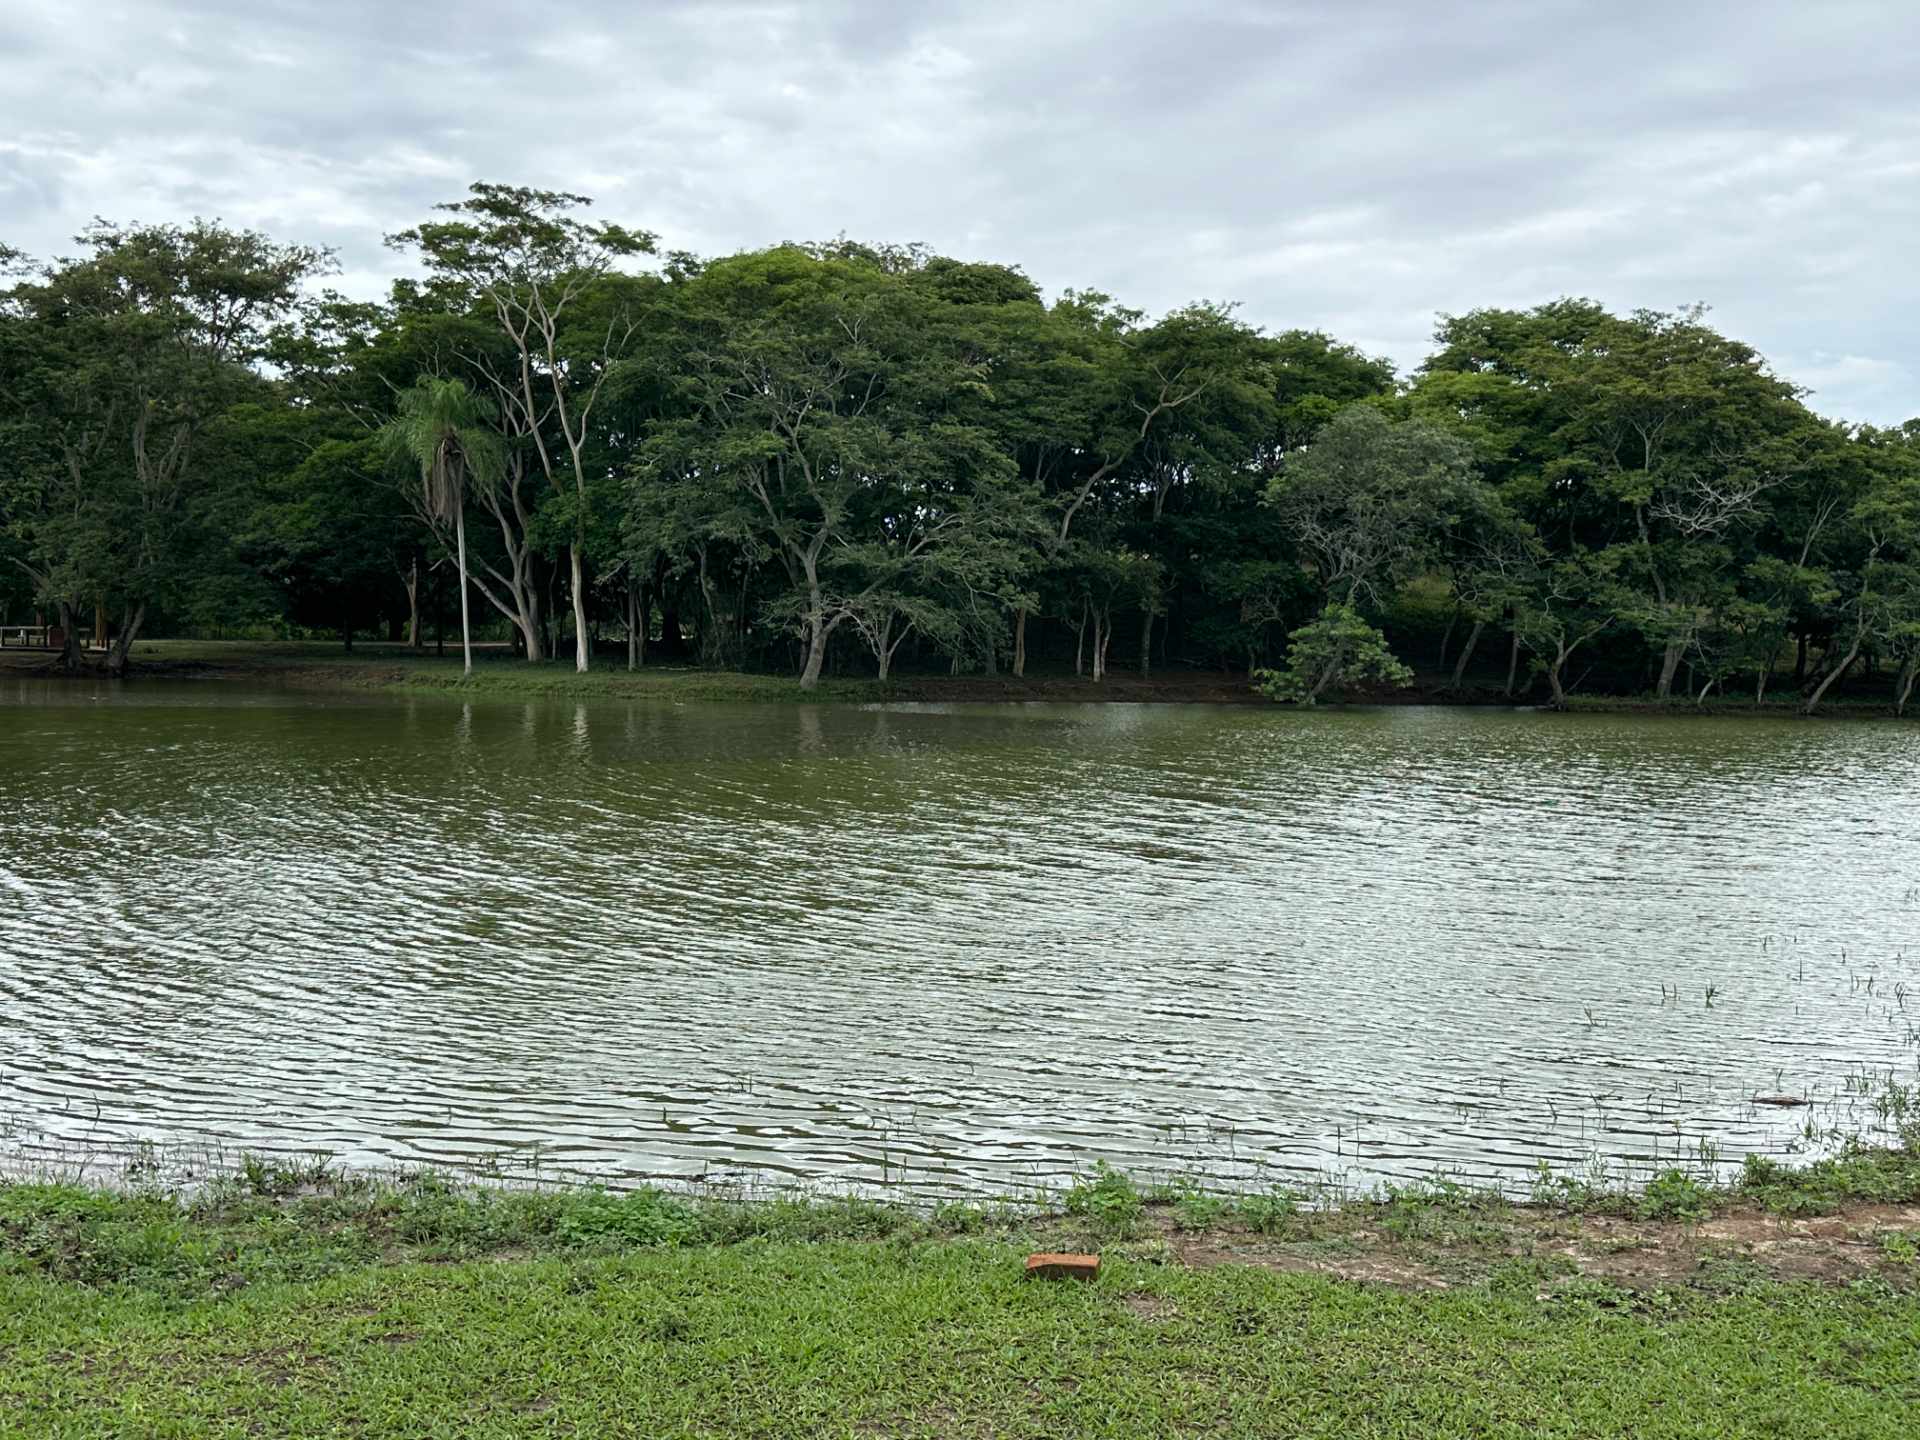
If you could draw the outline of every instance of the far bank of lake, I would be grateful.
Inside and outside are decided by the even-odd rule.
[[[568,659],[528,665],[500,643],[477,646],[474,674],[463,675],[458,648],[363,642],[349,650],[334,641],[141,641],[128,677],[132,682],[191,681],[315,690],[387,690],[505,696],[827,704],[941,703],[1192,704],[1271,708],[1275,703],[1257,692],[1246,672],[1167,667],[1152,671],[1110,670],[1100,681],[1040,665],[1024,676],[899,672],[884,682],[867,675],[827,675],[815,688],[804,691],[791,674],[706,669],[656,655],[631,670],[614,650],[603,651],[590,671],[581,674]],[[1455,688],[1444,673],[1423,673],[1408,687],[1362,687],[1314,708],[1325,710],[1350,705],[1532,710],[1543,706],[1547,692],[1522,673],[1512,695],[1494,677]],[[1799,717],[1802,698],[1789,686],[1777,682],[1762,703],[1745,693],[1716,693],[1703,700],[1575,691],[1569,698],[1571,711],[1682,717]],[[10,676],[88,685],[106,681],[98,654],[76,675],[55,670],[49,652],[0,650],[0,681]],[[1891,694],[1845,692],[1824,699],[1816,718],[1894,719]]]

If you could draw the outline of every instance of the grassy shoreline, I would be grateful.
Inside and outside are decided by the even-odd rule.
[[[629,673],[618,658],[602,657],[598,668],[582,676],[563,660],[527,666],[497,646],[480,653],[473,676],[463,676],[457,653],[442,656],[392,643],[363,644],[351,652],[322,642],[146,641],[135,646],[132,678],[267,683],[302,689],[554,697],[845,704],[901,703],[1146,703],[1271,706],[1241,675],[1179,669],[1147,676],[1118,671],[1100,683],[1068,674],[979,676],[902,675],[884,683],[868,677],[827,677],[814,691],[802,691],[790,675],[714,671],[658,662]],[[1573,695],[1569,710],[1578,714],[1799,718],[1799,697],[1772,698],[1760,705],[1742,696],[1719,696],[1699,705],[1685,698],[1664,704],[1648,696]],[[1431,674],[1407,689],[1388,689],[1355,696],[1352,703],[1368,705],[1428,705],[1455,708],[1538,709],[1537,697],[1512,699],[1487,690],[1446,691],[1443,677]],[[1823,703],[1820,718],[1893,718],[1889,700],[1843,696]],[[45,653],[14,650],[0,655],[0,674],[55,674]],[[73,679],[98,680],[99,673],[87,670]]]
[[[1634,1193],[1543,1175],[1527,1203],[1436,1181],[1325,1209],[1284,1190],[1225,1196],[1180,1183],[1147,1190],[1103,1169],[1041,1209],[956,1205],[928,1208],[861,1198],[736,1200],[664,1193],[488,1188],[427,1176],[380,1179],[264,1160],[186,1194],[54,1184],[0,1184],[0,1435],[1148,1435],[1907,1435],[1920,1393],[1920,1149],[1858,1147],[1796,1170],[1759,1162],[1721,1189],[1676,1169]],[[1031,1248],[1100,1251],[1104,1269],[1093,1285],[1024,1281],[1020,1261]]]

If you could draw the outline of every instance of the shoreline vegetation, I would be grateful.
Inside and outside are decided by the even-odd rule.
[[[884,682],[873,678],[825,676],[813,690],[800,690],[789,676],[656,663],[630,670],[613,663],[581,674],[561,661],[529,665],[500,646],[478,647],[476,668],[464,674],[459,656],[392,642],[363,643],[350,651],[329,642],[168,640],[141,642],[125,679],[269,684],[293,689],[467,694],[480,696],[852,704],[905,703],[1153,703],[1268,707],[1271,703],[1247,673],[1163,668],[1147,675],[1109,670],[1100,682],[1066,673],[1033,673],[1023,677],[897,673]],[[1636,695],[1572,695],[1563,708],[1568,713],[1790,718],[1805,716],[1800,697],[1786,692],[1757,703],[1749,696],[1724,694],[1704,700]],[[1444,674],[1428,673],[1406,686],[1376,686],[1349,692],[1339,704],[1551,711],[1543,697],[1509,698],[1496,688],[1452,687]],[[67,669],[44,651],[0,650],[0,677],[87,682],[110,678],[101,666]],[[1850,696],[1828,700],[1814,718],[1897,719],[1891,697]]]
[[[1524,1201],[1436,1178],[1332,1205],[1284,1188],[1221,1195],[1184,1180],[1146,1186],[1102,1167],[1042,1206],[518,1187],[335,1171],[322,1160],[254,1159],[188,1190],[42,1179],[0,1185],[0,1433],[46,1435],[369,1434],[950,1435],[1907,1435],[1920,1386],[1911,1361],[1920,1312],[1920,1127],[1908,1124],[1889,1148],[1855,1143],[1798,1168],[1753,1158],[1730,1184],[1674,1167],[1629,1190],[1541,1172]],[[1090,1285],[1023,1280],[1022,1258],[1034,1249],[1100,1252],[1101,1275]]]
[[[74,255],[31,260],[0,245],[13,277],[0,302],[0,621],[76,668],[136,668],[147,638],[207,634],[447,636],[450,649],[509,640],[530,667],[620,664],[594,647],[817,689],[837,675],[973,675],[992,692],[1017,693],[1031,671],[1145,685],[1153,672],[1231,666],[1276,702],[1372,698],[1435,671],[1440,689],[1568,707],[1578,697],[1651,695],[1661,704],[1782,691],[1808,713],[1868,693],[1909,714],[1920,687],[1920,420],[1874,427],[1822,416],[1751,347],[1714,329],[1703,306],[1619,314],[1577,297],[1437,316],[1431,353],[1410,373],[1322,332],[1252,327],[1228,304],[1195,302],[1154,318],[1103,292],[1042,290],[1016,266],[846,239],[708,258],[666,248],[648,231],[594,218],[587,196],[482,181],[388,239],[416,268],[379,302],[354,302],[321,287],[334,255],[209,222],[90,226]]]

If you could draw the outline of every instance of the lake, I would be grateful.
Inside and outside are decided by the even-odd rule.
[[[1536,1165],[1609,1171],[1809,1149],[1808,1128],[1871,1126],[1866,1089],[1915,1072],[1920,980],[1920,730],[1910,724],[1630,717],[1426,708],[1323,710],[1107,705],[834,706],[304,693],[206,683],[64,684],[0,681],[0,1133],[17,1164],[117,1153],[148,1140],[167,1153],[324,1150],[354,1164],[424,1163],[548,1177],[908,1187],[919,1193],[1021,1194],[1109,1161],[1143,1177],[1193,1171],[1230,1185],[1336,1178],[1358,1185],[1443,1171],[1524,1188]],[[1752,1103],[1778,1091],[1817,1102],[1794,1112]]]

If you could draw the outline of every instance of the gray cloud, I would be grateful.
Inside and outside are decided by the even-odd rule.
[[[1319,326],[1411,368],[1425,352],[1436,312],[1586,293],[1621,309],[1708,301],[1720,326],[1760,347],[1829,414],[1887,422],[1919,413],[1920,90],[1910,82],[1920,11],[1909,0],[1592,3],[1074,3],[580,3],[560,9],[506,3],[151,3],[76,7],[64,0],[15,0],[0,21],[0,239],[49,255],[94,213],[138,220],[208,214],[339,249],[344,288],[375,294],[403,262],[378,240],[479,177],[553,185],[596,194],[604,214],[657,230],[667,245],[709,253],[843,232],[1020,264],[1046,287],[1094,286],[1154,311],[1195,298],[1235,299],[1263,327]]]

